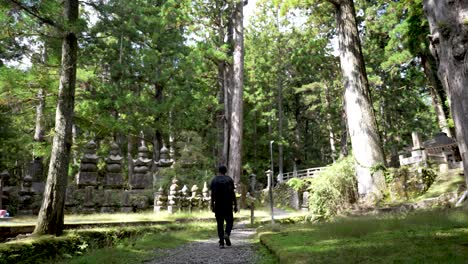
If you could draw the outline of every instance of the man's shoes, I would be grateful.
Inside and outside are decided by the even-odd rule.
[[[231,243],[229,235],[228,236],[225,232],[224,239],[225,241],[227,246],[231,246]]]
[[[220,249],[224,249],[225,248],[224,244],[221,244],[220,242],[219,247]]]

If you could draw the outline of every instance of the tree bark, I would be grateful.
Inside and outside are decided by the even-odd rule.
[[[345,107],[343,107],[343,109],[341,112],[341,129],[340,148],[340,158],[342,158],[347,157],[349,153],[348,144],[348,134],[347,117],[345,109]]]
[[[429,22],[430,30],[430,34],[431,51],[438,64],[438,75],[449,97],[451,111],[454,122],[457,141],[462,158],[466,182],[468,183],[468,90],[468,29],[467,20],[468,22],[468,2],[465,0],[424,0],[423,4],[425,12]]]
[[[333,130],[332,122],[331,105],[331,99],[330,95],[329,86],[325,87],[325,106],[327,113],[326,112],[327,129],[329,133],[329,140],[331,152],[331,155],[333,163],[335,163],[336,157],[335,136]]]
[[[242,143],[243,121],[243,78],[244,56],[243,33],[243,11],[244,1],[240,1],[236,2],[233,19],[234,19],[234,41],[233,64],[233,84],[232,99],[230,136],[229,153],[229,174],[234,180],[237,187],[240,183],[242,160]]]
[[[64,224],[64,206],[70,156],[70,151],[72,144],[72,129],[74,110],[74,102],[76,78],[77,53],[78,49],[77,40],[77,35],[72,27],[63,32],[62,46],[61,73],[58,96],[58,100],[55,123],[55,134],[53,140],[52,150],[43,202],[39,214],[34,234],[43,234],[62,235]],[[64,3],[64,16],[68,26],[72,26],[78,21],[79,7],[79,0],[66,0]]]
[[[447,134],[447,136],[452,137],[450,129],[448,125],[446,112],[444,108],[444,102],[445,96],[440,95],[443,91],[442,84],[439,79],[437,75],[436,70],[433,70],[433,57],[421,55],[420,57],[425,74],[429,81],[429,89],[433,105],[436,115],[439,127],[441,131]]]
[[[282,62],[281,58],[282,54],[281,47],[281,32],[279,20],[279,8],[276,12],[276,26],[278,31],[277,46],[278,58],[277,81],[278,95],[277,99],[278,109],[278,136],[279,140],[278,145],[278,182],[283,182],[283,170],[284,154],[283,152],[284,148],[282,143],[283,139],[283,125],[284,121],[283,104],[283,83],[282,77],[283,73],[282,68]]]
[[[354,4],[352,0],[342,0],[335,4],[339,41],[341,67],[343,78],[345,93],[345,101],[348,125],[355,161],[359,194],[363,200],[370,203],[374,203],[382,198],[382,192],[385,187],[385,182],[382,172],[371,173],[371,168],[379,164],[384,164],[384,158],[381,144],[371,100],[366,72],[357,28]]]
[[[38,103],[36,107],[36,117],[35,128],[34,141],[39,142],[43,142],[44,140],[44,118],[45,100],[44,89],[40,88],[38,92],[37,99],[38,97]]]

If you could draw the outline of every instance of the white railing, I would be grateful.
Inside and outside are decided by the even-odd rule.
[[[314,168],[305,169],[301,170],[297,170],[296,172],[291,172],[283,173],[283,180],[286,181],[292,178],[305,178],[314,177],[318,175],[318,174],[326,169],[326,167],[318,167]]]

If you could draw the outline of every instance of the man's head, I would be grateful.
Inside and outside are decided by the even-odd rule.
[[[219,165],[218,171],[221,175],[225,175],[227,173],[227,169],[226,166],[222,165],[220,167]]]

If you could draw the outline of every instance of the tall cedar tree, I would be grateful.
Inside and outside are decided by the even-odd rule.
[[[438,74],[447,92],[451,103],[450,106],[455,126],[456,135],[465,173],[465,178],[468,183],[468,87],[468,67],[467,63],[468,59],[468,1],[464,0],[424,0],[424,9],[428,19],[430,27],[431,52],[438,62]]]
[[[72,144],[72,130],[76,79],[77,53],[78,49],[77,40],[76,28],[72,27],[77,23],[79,12],[79,0],[66,0],[64,3],[64,15],[67,25],[61,30],[62,38],[62,50],[61,69],[55,123],[55,131],[46,185],[44,193],[44,199],[39,214],[34,234],[43,234],[62,235],[64,224],[64,206],[70,156],[70,151]]]
[[[355,159],[359,194],[365,200],[369,202],[374,202],[382,198],[382,192],[385,187],[385,180],[381,172],[372,172],[372,168],[384,163],[384,157],[370,96],[369,87],[361,47],[357,26],[354,3],[352,0],[329,0],[335,7],[339,41],[340,58],[345,94],[345,107],[347,115],[348,127]]]

